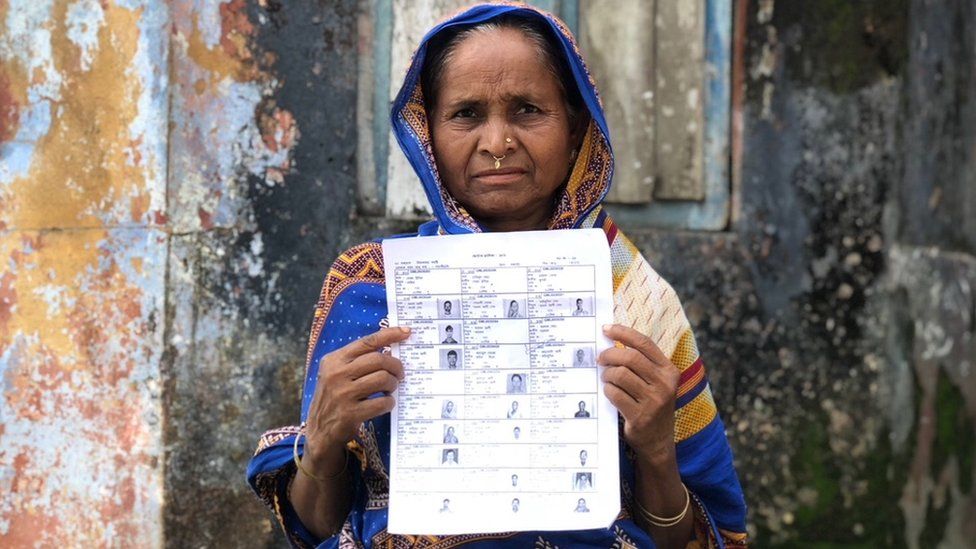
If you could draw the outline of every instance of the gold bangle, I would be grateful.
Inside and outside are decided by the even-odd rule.
[[[679,514],[674,517],[660,517],[655,515],[643,507],[635,494],[634,499],[635,503],[644,519],[653,526],[665,528],[673,527],[682,521],[685,517],[690,507],[690,494],[686,486],[682,483],[686,496],[686,501],[683,509]]]
[[[336,474],[323,478],[316,476],[303,467],[298,451],[298,444],[300,439],[305,433],[305,422],[300,427],[299,431],[296,435],[293,447],[293,458],[298,470],[307,477],[319,482],[326,482],[334,480],[340,477],[347,470],[349,452],[344,449],[345,459],[343,467]]]

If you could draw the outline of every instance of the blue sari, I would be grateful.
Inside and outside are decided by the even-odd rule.
[[[449,26],[477,24],[507,14],[543,21],[558,39],[591,120],[569,180],[561,192],[548,229],[602,228],[611,247],[616,322],[633,327],[651,337],[681,372],[675,415],[675,440],[680,474],[690,493],[695,521],[695,538],[688,547],[746,547],[745,504],[728,445],[690,326],[671,287],[655,272],[632,243],[620,231],[600,205],[608,190],[614,169],[607,125],[596,89],[573,38],[564,24],[552,15],[518,3],[478,5],[434,27],[422,41],[392,108],[393,131],[421,181],[436,218],[405,237],[478,232],[484,229],[441,185],[432,152],[420,76],[430,38]],[[655,547],[649,535],[633,521],[634,453],[620,439],[621,512],[610,528],[580,531],[534,532],[440,536],[403,536],[386,532],[389,480],[390,418],[388,413],[364,423],[348,447],[359,462],[352,468],[353,506],[339,533],[326,540],[317,539],[302,525],[286,495],[296,469],[291,457],[297,425],[265,432],[247,469],[248,482],[277,518],[290,542],[297,547],[351,548],[399,547],[585,547],[600,548]],[[328,272],[314,314],[307,356],[301,415],[304,422],[316,387],[319,361],[327,354],[386,325],[387,308],[381,243],[367,242],[342,253]]]

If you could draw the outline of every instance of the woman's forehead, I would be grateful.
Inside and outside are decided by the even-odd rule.
[[[526,60],[543,61],[545,54],[540,45],[530,38],[520,30],[512,28],[503,27],[499,28],[480,29],[465,36],[461,41],[454,45],[452,53],[448,56],[448,65],[451,61],[480,62],[487,62],[498,58],[509,59],[516,56]]]
[[[442,83],[439,92],[442,96],[450,96],[454,99],[469,94],[480,96],[487,92],[499,95],[501,99],[508,100],[528,92],[537,92],[559,88],[559,81],[543,60],[545,55],[535,43],[526,38],[517,30],[501,29],[484,34],[478,32],[460,43],[445,64],[439,79]],[[500,41],[500,37],[489,33],[511,31],[513,40]]]

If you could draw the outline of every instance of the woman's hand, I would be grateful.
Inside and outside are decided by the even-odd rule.
[[[639,520],[659,548],[685,547],[693,536],[694,512],[688,512],[689,495],[683,487],[678,468],[674,440],[674,416],[680,372],[650,338],[631,328],[616,324],[604,327],[604,334],[625,346],[607,349],[598,357],[598,362],[605,367],[601,378],[606,382],[604,392],[624,418],[624,438],[637,454],[635,465],[635,501],[640,505]],[[670,525],[654,524],[644,515],[645,510],[659,517],[684,517]]]
[[[617,324],[604,326],[604,335],[626,346],[607,349],[598,356],[598,363],[605,367],[601,377],[605,382],[604,392],[624,418],[624,438],[642,460],[655,461],[672,457],[674,450],[674,412],[680,372],[650,338],[633,329]]]
[[[353,438],[363,422],[391,411],[394,405],[393,395],[405,374],[400,360],[379,351],[390,345],[408,339],[411,330],[403,327],[389,327],[370,334],[324,356],[319,363],[316,391],[310,406],[306,423],[306,441],[303,462],[318,476],[327,477],[336,474],[337,467],[328,468],[339,448],[344,452],[345,443]],[[367,397],[378,393],[383,395],[372,398]]]

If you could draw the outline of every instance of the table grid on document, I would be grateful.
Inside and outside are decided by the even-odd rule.
[[[400,490],[419,493],[432,484],[430,475],[456,475],[459,480],[449,492],[540,493],[551,494],[593,492],[598,461],[597,391],[595,295],[596,269],[594,265],[540,266],[473,268],[432,267],[399,269],[394,274],[397,322],[412,329],[411,339],[400,345],[400,358],[407,373],[397,404]]]

